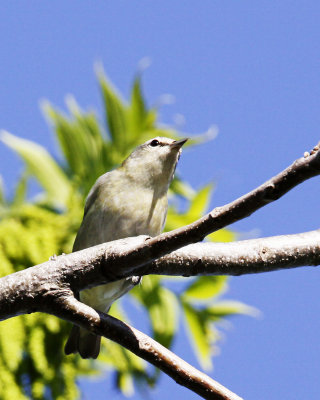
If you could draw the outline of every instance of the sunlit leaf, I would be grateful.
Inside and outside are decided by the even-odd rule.
[[[238,301],[227,300],[223,300],[208,307],[207,310],[211,318],[220,319],[227,317],[241,314],[245,315],[254,316],[259,316],[260,312],[255,308]]]
[[[190,200],[188,209],[183,212],[178,212],[175,206],[171,205],[168,210],[167,220],[165,230],[168,231],[172,230],[191,223],[195,221],[203,215],[209,202],[211,189],[212,185],[207,185],[198,192],[192,192],[186,188],[187,192],[188,200]],[[182,189],[182,186],[179,187]]]
[[[173,194],[181,196],[191,201],[194,196],[195,196],[196,192],[187,182],[183,181],[177,177],[175,177],[172,182],[170,186],[170,191],[174,193]]]
[[[0,386],[0,398],[3,400],[9,400],[13,399],[18,400],[28,400],[28,396],[24,395],[21,390],[21,388],[14,375],[10,372],[6,366],[2,361],[0,357],[0,371],[1,369],[0,381],[1,385]]]
[[[189,145],[195,145],[202,144],[215,139],[217,137],[219,130],[217,126],[213,125],[211,126],[210,126],[208,130],[203,133],[197,134],[190,137],[189,141]]]
[[[134,390],[132,376],[130,373],[126,372],[119,372],[118,375],[117,379],[117,383],[122,392],[127,396],[131,396],[134,392]]]
[[[165,346],[169,347],[177,328],[177,323],[178,319],[177,315],[178,305],[176,297],[172,292],[161,285],[159,277],[153,276],[145,276],[140,287],[136,287],[131,293],[139,302],[141,304],[145,306],[148,312],[155,339]]]
[[[195,279],[193,283],[184,291],[183,297],[185,297],[199,301],[211,299],[216,296],[222,294],[226,290],[227,286],[227,277],[223,276],[202,276]]]
[[[94,111],[83,111],[72,96],[66,98],[66,111],[62,112],[48,102],[41,103],[45,115],[55,133],[61,154],[59,163],[41,146],[6,133],[2,134],[2,140],[16,151],[26,164],[22,180],[18,183],[15,198],[15,204],[3,204],[1,209],[0,240],[1,276],[46,261],[51,255],[71,252],[73,240],[82,218],[84,198],[98,176],[120,164],[136,146],[155,136],[163,136],[177,139],[187,136],[168,126],[157,123],[158,107],[148,108],[143,95],[140,75],[134,79],[129,103],[125,101],[100,68],[97,74],[103,97],[107,124],[101,125]],[[6,346],[4,351],[0,351],[0,398],[4,400],[24,398],[70,400],[80,397],[76,384],[79,376],[95,376],[109,368],[116,371],[117,385],[125,395],[133,394],[134,383],[154,385],[159,377],[159,370],[148,367],[146,362],[124,348],[106,339],[102,338],[102,350],[96,362],[84,360],[77,356],[64,357],[62,349],[69,331],[67,324],[55,317],[35,313],[13,319],[14,335],[6,329],[0,334],[0,346]],[[171,346],[176,335],[180,316],[184,315],[185,325],[197,357],[204,368],[210,367],[215,344],[220,335],[215,324],[232,315],[249,313],[253,310],[241,303],[216,300],[226,290],[226,277],[202,277],[190,280],[174,278],[170,280],[157,276],[145,276],[141,285],[137,285],[130,293],[148,320],[153,337],[167,347]],[[173,229],[193,222],[205,213],[211,197],[212,185],[207,185],[198,192],[180,177],[174,180],[169,193],[170,201],[166,229]],[[28,184],[27,177],[38,180],[44,191],[48,202],[26,204],[25,195]],[[209,236],[209,240],[228,241],[233,239],[233,232],[222,230]],[[112,305],[111,313],[121,320],[128,321],[128,317],[119,304],[121,300]],[[207,140],[214,130],[210,130],[205,135],[191,138],[185,146]],[[0,202],[4,203],[4,196],[0,187]],[[23,380],[26,385],[17,385]],[[64,206],[57,210],[56,205]]]
[[[50,203],[61,206],[65,205],[69,197],[71,188],[68,180],[63,171],[47,151],[42,146],[28,140],[19,138],[5,131],[1,132],[0,140],[20,155],[27,165],[29,173],[34,175],[45,190],[47,195],[47,199]]]
[[[15,191],[14,197],[12,203],[12,205],[17,206],[24,204],[23,203],[26,199],[27,190],[28,176],[26,173],[24,173],[19,180],[16,186]]]
[[[167,219],[165,227],[165,231],[169,231],[173,230],[190,223],[194,221],[186,214],[180,213],[178,213],[173,207],[169,207],[167,215]]]
[[[159,288],[159,301],[154,306],[149,309],[149,314],[151,318],[153,331],[154,331],[154,338],[166,347],[170,347],[172,340],[177,328],[177,314],[178,304],[175,295],[169,290],[163,287]]]
[[[186,329],[189,334],[192,343],[195,350],[195,354],[197,357],[201,365],[205,369],[209,369],[212,367],[211,358],[211,350],[209,342],[207,337],[206,328],[201,320],[200,315],[189,303],[183,302],[183,309],[185,317],[187,324]]]
[[[206,210],[210,201],[210,196],[212,189],[212,184],[209,184],[200,189],[199,191],[194,197],[191,202],[191,205],[188,211],[189,216],[190,215],[194,215],[196,217],[198,217],[205,213]]]
[[[105,108],[107,124],[112,141],[114,145],[119,151],[124,153],[126,148],[127,142],[126,138],[127,130],[127,106],[122,98],[115,88],[107,78],[101,69],[97,70],[97,74],[105,105]]]
[[[128,124],[129,124],[128,128],[130,135],[132,135],[133,139],[136,140],[140,133],[147,130],[151,129],[152,125],[148,126],[148,122],[147,118],[148,112],[146,108],[144,99],[142,94],[141,83],[141,79],[138,74],[134,80],[131,95],[131,101],[130,106],[128,112]]]
[[[9,319],[1,323],[0,338],[0,345],[1,357],[6,364],[6,368],[10,370],[10,371],[14,371],[18,368],[23,356],[23,346],[25,338],[24,331],[24,327],[21,318],[12,318],[14,319]],[[8,332],[10,332],[10,338],[8,338]]]
[[[214,242],[228,242],[235,241],[237,238],[237,233],[232,231],[228,229],[221,229],[207,236],[206,239],[207,239]]]
[[[73,99],[69,96],[67,100],[67,104],[72,114],[72,117],[67,117],[57,110],[47,101],[42,101],[42,108],[46,117],[52,125],[56,132],[60,147],[67,163],[66,169],[69,175],[73,175],[74,180],[77,181],[85,196],[97,178],[102,174],[114,166],[113,157],[114,152],[109,151],[108,157],[106,157],[107,145],[101,132],[97,119],[93,113],[83,113]]]

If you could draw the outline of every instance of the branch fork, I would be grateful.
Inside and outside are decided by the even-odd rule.
[[[316,145],[311,152],[306,154],[283,171],[252,191],[230,203],[216,208],[194,223],[153,238],[146,236],[133,237],[110,242],[67,255],[56,257],[47,262],[10,275],[0,279],[0,319],[6,319],[21,314],[39,311],[52,314],[115,341],[159,368],[170,376],[178,383],[187,387],[205,399],[224,400],[241,400],[238,396],[193,367],[140,331],[106,314],[99,312],[80,302],[75,298],[73,293],[91,287],[129,276],[153,274],[193,276],[200,275],[237,275],[270,271],[307,265],[313,266],[320,265],[320,230],[293,235],[280,236],[229,243],[197,243],[209,234],[248,216],[260,208],[278,199],[290,190],[304,181],[320,174],[320,146]],[[117,271],[116,275],[111,271]]]

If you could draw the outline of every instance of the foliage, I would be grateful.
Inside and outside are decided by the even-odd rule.
[[[141,89],[141,79],[138,74],[134,80],[129,103],[125,102],[100,69],[97,74],[105,109],[105,127],[100,125],[94,112],[81,110],[73,98],[67,98],[68,114],[58,110],[48,102],[41,104],[45,114],[54,131],[61,151],[62,161],[58,163],[49,152],[38,144],[17,137],[7,132],[2,133],[1,140],[18,154],[25,161],[25,169],[11,201],[6,200],[0,184],[0,243],[1,275],[5,275],[47,260],[51,255],[70,252],[76,231],[81,221],[84,199],[97,177],[119,164],[135,146],[154,136],[179,137],[175,130],[161,128],[157,121],[157,108],[147,108]],[[118,387],[126,394],[132,393],[135,382],[155,384],[159,373],[140,359],[115,343],[103,339],[103,349],[97,362],[81,360],[78,356],[64,356],[63,348],[70,326],[50,315],[32,314],[18,317],[2,322],[0,334],[0,399],[33,399],[75,399],[79,394],[75,381],[79,376],[96,374],[111,367],[116,371]],[[180,281],[180,289],[172,288],[171,281],[166,278],[148,276],[143,279],[143,283],[129,294],[143,308],[150,323],[150,328],[154,338],[166,346],[170,347],[178,333],[179,322],[182,316],[199,362],[206,368],[211,366],[212,347],[218,338],[217,322],[234,314],[247,313],[251,310],[240,303],[216,300],[226,289],[226,277],[205,277],[189,280],[186,288],[184,279]],[[210,199],[212,187],[207,186],[197,192],[179,178],[174,180],[171,190],[172,204],[169,209],[166,229],[170,230],[191,222],[203,215]],[[26,196],[30,178],[36,179],[42,191],[31,201]],[[234,239],[234,233],[223,230],[209,237],[210,240],[228,241]],[[121,318],[128,319],[118,302],[112,309],[112,314]],[[185,213],[179,212],[179,201],[181,197],[188,206]]]

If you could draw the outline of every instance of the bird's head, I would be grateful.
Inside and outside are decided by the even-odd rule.
[[[184,144],[189,139],[185,138],[177,141],[166,137],[156,137],[149,140],[143,144],[137,147],[123,163],[122,167],[125,172],[130,178],[144,186],[158,187],[167,190],[172,178]]]

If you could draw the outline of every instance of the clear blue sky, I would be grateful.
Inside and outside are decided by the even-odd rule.
[[[211,206],[222,205],[247,192],[288,165],[320,141],[320,2],[315,0],[249,1],[191,1],[165,0],[154,2],[145,0],[91,1],[50,1],[2,2],[0,29],[0,127],[20,136],[39,142],[56,152],[53,138],[38,108],[39,99],[46,98],[63,108],[66,93],[72,93],[83,107],[90,106],[102,110],[93,70],[93,62],[102,60],[108,74],[125,96],[139,60],[147,55],[152,58],[152,66],[144,73],[145,93],[150,103],[164,93],[173,93],[176,103],[163,109],[162,121],[171,123],[176,113],[185,115],[184,131],[198,134],[212,124],[218,125],[220,132],[216,140],[183,154],[180,164],[180,173],[196,187],[213,180],[218,184]],[[233,327],[226,331],[220,354],[214,361],[213,377],[248,400],[293,399],[319,400],[320,337],[319,274],[318,269],[304,268],[290,271],[232,278],[227,296],[255,306],[263,312],[263,318],[239,317],[233,320]],[[319,228],[319,179],[313,179],[272,205],[267,206],[249,218],[234,225],[233,229],[243,232],[258,230],[260,236],[300,232]],[[16,156],[0,144],[0,172],[10,193],[22,167]],[[168,378],[163,377],[159,387],[148,397],[153,399],[174,398],[187,400],[196,398],[193,394],[178,386]],[[112,380],[108,379],[99,384],[83,384],[86,398],[105,399]],[[190,362],[195,362],[187,341],[182,337],[175,349]],[[112,391],[112,398],[123,398]]]

